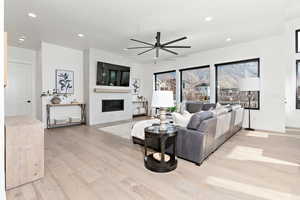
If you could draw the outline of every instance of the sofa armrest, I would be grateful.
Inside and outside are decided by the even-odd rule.
[[[193,161],[194,162],[200,164],[204,158],[205,138],[205,134],[199,131],[189,129],[182,127],[178,127],[177,140],[177,144],[176,142],[177,148],[176,147],[177,152],[177,156],[187,160]]]

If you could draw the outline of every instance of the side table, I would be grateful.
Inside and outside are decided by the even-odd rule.
[[[150,170],[156,172],[169,172],[177,168],[176,150],[177,130],[175,126],[171,125],[170,125],[166,131],[161,131],[159,130],[159,126],[154,126],[146,127],[144,130],[145,134],[144,147],[145,151],[144,162],[145,167]],[[150,143],[151,145],[152,141],[153,140],[158,140],[159,142],[159,151],[152,153],[148,154],[148,148]],[[164,153],[168,145],[173,147],[172,153],[168,154]]]

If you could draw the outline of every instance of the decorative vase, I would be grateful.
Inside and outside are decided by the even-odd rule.
[[[59,96],[55,96],[50,100],[52,104],[60,104],[61,102],[61,98],[60,100]]]

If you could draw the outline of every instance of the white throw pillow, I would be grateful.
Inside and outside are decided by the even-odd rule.
[[[236,105],[232,105],[232,110],[236,110],[242,107],[240,106],[242,105],[237,104]]]
[[[184,114],[176,113],[178,112],[173,112],[172,115],[173,121],[175,125],[183,127],[186,127],[189,122],[192,115],[193,114],[188,113],[190,112],[184,111]]]

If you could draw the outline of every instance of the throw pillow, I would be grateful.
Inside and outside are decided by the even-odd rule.
[[[188,122],[189,124],[190,119],[192,116],[193,115],[187,112],[184,113],[186,114],[182,114],[175,112],[173,112],[172,115],[173,120],[174,124],[174,125],[182,127],[187,127]]]
[[[195,113],[201,111],[203,105],[202,103],[194,102],[190,102],[192,103],[187,103],[186,106],[186,110],[190,112],[191,113]]]
[[[201,111],[203,112],[198,112],[193,115],[190,120],[187,126],[188,129],[197,130],[199,129],[202,122],[203,121],[209,119],[213,117],[213,113],[209,111]]]
[[[232,110],[235,110],[241,108],[241,105],[237,104],[236,105],[232,105]]]
[[[202,109],[203,111],[207,111],[215,108],[216,106],[216,104],[206,103],[208,104],[203,104]]]

